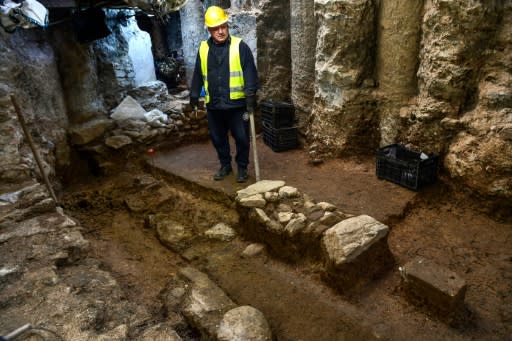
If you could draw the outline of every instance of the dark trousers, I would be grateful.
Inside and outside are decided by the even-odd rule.
[[[236,155],[235,160],[239,168],[247,168],[249,161],[250,138],[249,131],[249,122],[245,107],[227,110],[207,110],[208,126],[211,140],[217,152],[221,166],[231,166],[231,156],[228,132],[231,132],[236,144]]]

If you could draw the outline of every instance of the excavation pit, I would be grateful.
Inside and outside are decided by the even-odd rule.
[[[414,252],[426,253],[439,261],[458,257],[440,246],[439,233],[456,233],[464,222],[451,216],[454,209],[447,198],[445,209],[438,207],[439,191],[444,191],[440,184],[417,193],[376,178],[373,171],[374,159],[366,158],[327,162],[320,166],[310,166],[304,153],[300,151],[274,153],[258,139],[258,147],[262,177],[283,182],[287,186],[296,188],[314,203],[322,203],[329,212],[328,203],[344,214],[343,219],[366,214],[389,226],[390,231],[385,242],[387,252],[379,252],[382,271],[358,283],[357,290],[345,292],[336,284],[344,277],[329,276],[320,246],[321,237],[325,230],[319,222],[318,210],[310,206],[302,213],[317,223],[306,238],[279,239],[272,239],[250,226],[236,200],[237,193],[254,183],[254,177],[246,184],[237,183],[234,175],[222,181],[212,181],[211,176],[218,167],[213,148],[209,143],[189,145],[167,151],[157,149],[153,157],[148,161],[142,178],[135,176],[137,187],[130,188],[136,171],[129,171],[125,178],[117,175],[123,197],[131,191],[136,194],[128,202],[141,195],[146,209],[141,212],[134,210],[127,212],[127,216],[137,216],[138,222],[130,231],[140,230],[149,214],[165,214],[193,231],[192,235],[180,241],[174,251],[160,242],[153,228],[142,228],[143,233],[155,244],[150,249],[159,250],[157,255],[171,255],[179,260],[169,268],[177,272],[183,266],[192,266],[205,273],[238,305],[250,305],[260,310],[268,320],[274,335],[277,339],[329,340],[346,338],[367,339],[378,336],[399,339],[404,336],[429,335],[428,328],[440,328],[446,337],[456,337],[459,332],[435,320],[424,323],[425,313],[412,307],[401,292],[398,266]],[[207,238],[204,234],[218,223],[224,223],[237,231],[237,237],[228,241]],[[143,279],[157,277],[157,283],[162,286],[169,281],[169,272],[164,276],[158,269],[169,267],[155,258],[152,262],[155,273],[143,275]],[[255,243],[263,247],[263,251],[253,256],[245,256],[246,248]],[[285,200],[290,207],[298,199],[293,196]],[[497,231],[507,234],[506,226],[498,224]],[[489,219],[480,217],[485,224],[497,224]],[[357,270],[351,272],[353,281],[358,279]],[[358,265],[359,276],[365,270],[364,265]],[[139,259],[147,259],[141,249]],[[250,165],[249,175],[255,174]],[[115,232],[119,239],[123,233]],[[122,244],[131,242],[124,238]]]
[[[420,336],[425,339],[453,339],[488,336],[484,323],[494,325],[502,336],[508,332],[506,318],[507,287],[510,283],[503,270],[510,266],[508,259],[495,256],[506,255],[511,232],[508,225],[496,222],[474,211],[471,201],[456,200],[456,194],[447,192],[438,183],[427,190],[414,192],[375,178],[372,158],[330,161],[318,166],[310,166],[300,150],[276,154],[262,144],[258,145],[263,174],[299,190],[314,204],[305,205],[301,213],[314,223],[308,238],[291,239],[298,247],[285,250],[286,240],[272,241],[256,231],[251,235],[236,201],[236,193],[251,184],[238,184],[233,176],[220,182],[210,180],[217,167],[212,147],[208,144],[195,144],[167,151],[157,150],[153,159],[141,166],[138,159],[127,158],[116,161],[122,168],[102,176],[85,177],[67,187],[63,198],[64,212],[75,219],[86,244],[59,252],[43,247],[55,232],[15,237],[2,231],[2,253],[7,256],[12,248],[27,249],[20,245],[34,245],[17,256],[51,253],[42,269],[56,268],[45,273],[44,280],[33,283],[18,270],[1,277],[4,292],[16,297],[15,287],[36,292],[63,287],[71,288],[64,300],[70,308],[75,299],[87,299],[90,318],[80,314],[66,315],[81,321],[82,332],[113,336],[121,334],[130,339],[174,331],[184,340],[201,340],[204,330],[183,313],[182,302],[170,300],[186,290],[172,284],[183,268],[191,267],[204,274],[227,295],[236,307],[252,307],[263,313],[275,340],[412,339]],[[472,314],[462,327],[454,328],[425,314],[408,302],[406,294],[401,292],[401,279],[396,264],[351,291],[338,290],[327,274],[321,249],[315,250],[326,230],[320,223],[327,213],[341,211],[345,216],[329,217],[322,221],[335,226],[336,221],[367,214],[390,228],[386,243],[397,264],[404,264],[417,255],[427,256],[441,264],[449,262],[452,269],[461,269],[468,284],[466,306]],[[32,318],[49,326],[63,318],[49,301],[32,310]],[[294,206],[293,191],[288,187],[285,205]],[[1,322],[6,329],[18,323],[12,317]],[[286,215],[276,215],[276,219],[286,227],[290,221]],[[30,216],[25,210],[10,214],[22,220]],[[492,238],[479,232],[490,226],[496,234]],[[17,301],[3,299],[13,312]],[[171,238],[164,238],[159,229],[171,231]],[[233,238],[226,226],[237,232]],[[485,290],[489,284],[497,291]],[[480,315],[480,321],[470,317]]]

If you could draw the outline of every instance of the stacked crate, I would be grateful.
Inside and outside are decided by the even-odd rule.
[[[263,130],[263,137],[264,143],[270,147],[275,152],[280,152],[298,147],[297,128],[294,124],[294,105],[284,102],[265,101],[260,103],[260,108]]]

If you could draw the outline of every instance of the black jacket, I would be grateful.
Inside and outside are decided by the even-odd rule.
[[[229,97],[229,45],[231,42],[231,36],[222,44],[215,44],[210,36],[207,42],[209,46],[208,59],[207,63],[208,71],[208,88],[210,95],[210,101],[207,106],[210,110],[221,110],[246,107],[246,99],[231,100]],[[244,89],[246,96],[255,94],[259,86],[257,70],[254,62],[254,58],[248,45],[242,40],[239,47],[241,63],[244,76]],[[199,53],[197,53],[196,62],[190,90],[190,97],[199,98],[203,83],[203,79],[201,69],[201,63]]]

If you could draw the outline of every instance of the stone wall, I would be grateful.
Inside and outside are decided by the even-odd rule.
[[[418,95],[411,101],[413,105],[401,107],[402,131],[398,140],[420,149],[440,152],[444,158],[443,165],[452,177],[473,191],[490,199],[493,204],[510,205],[512,198],[511,162],[512,158],[512,146],[509,131],[512,122],[510,112],[511,102],[506,99],[511,97],[510,46],[510,12],[511,2],[434,1],[426,3],[422,26],[422,35],[418,73]]]
[[[65,103],[56,62],[56,57],[52,48],[49,44],[45,32],[34,30],[19,30],[12,34],[0,33],[0,153],[2,161],[0,167],[0,179],[2,183],[17,183],[26,181],[32,178],[42,179],[33,156],[16,115],[10,96],[13,95],[21,110],[29,131],[41,157],[45,173],[52,177],[55,173],[55,167],[65,167],[69,161],[69,150],[66,138],[66,129],[68,122],[65,109]]]
[[[459,181],[482,195],[491,196],[495,203],[499,203],[505,208],[505,212],[510,209],[512,202],[512,65],[512,5],[509,1],[501,16],[495,38],[490,48],[482,52],[486,55],[484,66],[479,70],[478,87],[472,95],[476,104],[456,119],[441,119],[441,124],[445,130],[451,129],[455,135],[448,148],[445,160],[445,166],[452,176]],[[479,60],[484,59],[480,56]]]
[[[309,147],[328,156],[339,156],[345,154],[373,153],[375,148],[393,143],[401,143],[416,151],[436,152],[441,155],[442,167],[460,184],[496,203],[503,200],[510,205],[512,195],[510,125],[511,92],[510,83],[511,1],[418,0],[414,1],[392,0],[316,0],[315,7],[316,42],[314,96],[311,114],[301,120],[308,123],[306,134]],[[300,62],[307,67],[302,51],[292,45],[293,78],[292,97],[295,105],[300,109],[307,108],[302,100],[308,98],[308,87],[298,83],[305,74]],[[292,14],[308,15],[303,11],[292,10]],[[297,32],[297,27],[291,26],[291,32]],[[299,41],[299,37],[293,37],[292,42]],[[292,20],[295,26],[300,18]]]
[[[70,22],[65,21],[46,30],[36,29],[31,30],[19,29],[10,35],[0,30],[1,65],[0,80],[0,145],[2,152],[1,185],[21,183],[34,178],[42,179],[38,168],[10,99],[12,93],[20,106],[37,149],[41,157],[45,173],[53,180],[59,166],[63,170],[71,165],[70,143],[82,149],[87,148],[102,152],[107,156],[120,146],[104,146],[104,139],[118,132],[109,117],[110,110],[117,106],[130,90],[137,89],[156,80],[150,38],[147,33],[139,30],[132,11],[111,11],[107,12],[107,24],[112,33],[104,38],[85,43],[78,42]],[[182,112],[181,100],[168,95],[166,87],[157,83],[158,95],[146,91],[147,97],[141,96],[140,102],[158,102],[146,104],[149,110],[157,108],[169,119],[163,126],[153,126],[149,120],[137,129],[130,131],[135,145],[157,143],[170,134],[180,141],[187,135],[195,138],[208,134],[203,125],[194,123],[194,119],[181,119]],[[131,143],[126,143],[126,137],[122,142],[126,145],[135,146]]]
[[[262,180],[238,191],[235,199],[240,217],[239,233],[248,239],[257,241],[269,247],[268,251],[277,257],[295,263],[306,262],[310,260],[318,261],[323,265],[317,270],[329,284],[344,292],[360,289],[363,284],[382,275],[391,269],[395,262],[387,243],[389,227],[366,215],[355,216],[341,212],[337,207],[327,202],[318,202],[296,188],[286,185],[284,181],[276,181]]]
[[[63,25],[53,30],[51,41],[58,56],[59,66],[69,117],[72,124],[79,124],[94,118],[104,116],[123,99],[127,91],[142,84],[156,80],[153,57],[151,50],[151,40],[148,33],[140,30],[133,15],[133,11],[120,10],[108,10],[107,15],[107,25],[112,33],[106,37],[89,43],[80,43],[75,39],[71,25]],[[116,19],[118,16],[127,18],[123,20]]]
[[[153,57],[151,50],[151,40],[148,33],[140,30],[138,27],[132,11],[120,10],[107,10],[107,23],[112,33],[108,36],[94,42],[94,54],[98,64],[98,68],[97,72],[101,79],[100,84],[100,90],[104,97],[108,109],[117,105],[122,99],[125,93],[132,88],[143,85],[145,83],[156,80]],[[119,17],[126,17],[126,19],[119,20]]]

